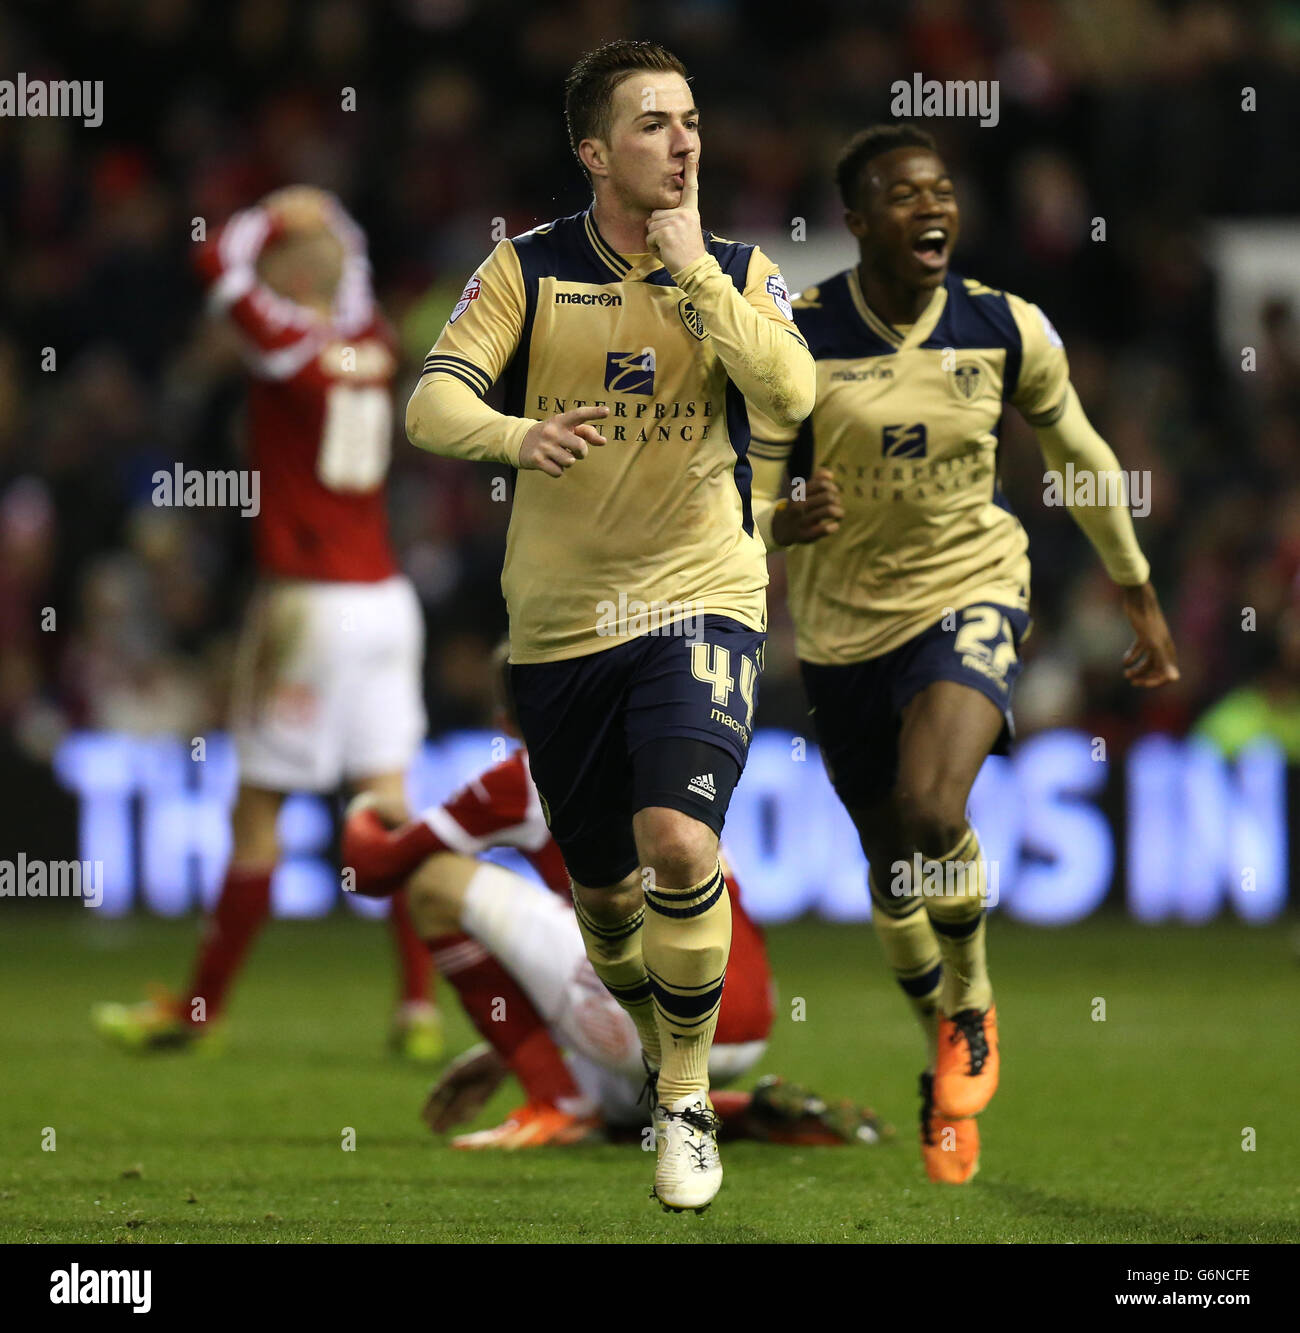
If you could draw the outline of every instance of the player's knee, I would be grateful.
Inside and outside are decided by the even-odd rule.
[[[918,788],[902,789],[894,793],[901,829],[909,845],[928,857],[941,857],[956,846],[966,830],[965,801],[966,794],[951,784],[938,782]]]
[[[458,933],[461,928],[458,918],[447,909],[446,905],[437,899],[429,897],[417,899],[412,897],[408,903],[413,929],[420,940],[436,940],[439,936]]]
[[[848,812],[857,832],[863,853],[871,867],[889,867],[893,862],[909,853],[897,813],[892,805],[885,807],[877,805],[868,807],[850,807]]]
[[[458,906],[453,902],[445,876],[438,874],[436,863],[440,858],[433,856],[424,868],[409,880],[407,886],[407,905],[416,934],[423,940],[432,939],[440,935],[455,932],[460,929]]]
[[[717,857],[717,837],[707,825],[681,811],[653,806],[637,813],[635,825],[638,848],[644,866],[653,871],[656,881],[670,888],[684,888],[696,883],[713,870]]]
[[[574,897],[586,915],[599,924],[616,924],[627,919],[644,903],[644,897],[639,870],[617,885],[597,889],[574,884]]]

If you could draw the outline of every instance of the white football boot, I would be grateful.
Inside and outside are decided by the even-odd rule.
[[[717,1142],[717,1133],[720,1122],[705,1093],[694,1093],[681,1098],[670,1107],[656,1105],[653,1112],[657,1151],[655,1182],[652,1194],[666,1211],[681,1212],[692,1209],[699,1215],[711,1204],[722,1183],[723,1173]]]

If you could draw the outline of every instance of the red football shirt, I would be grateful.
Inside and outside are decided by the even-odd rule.
[[[521,748],[506,760],[474,778],[445,804],[425,811],[421,817],[448,850],[475,856],[493,846],[517,847],[551,891],[571,903],[570,879],[559,848],[548,832],[539,795],[528,772],[526,750]],[[761,931],[743,909],[738,882],[723,858],[723,867],[732,909],[732,944],[715,1038],[716,1044],[734,1044],[766,1039],[773,1023],[773,991],[771,974]]]
[[[255,555],[261,573],[285,578],[373,583],[397,571],[389,541],[384,487],[392,441],[392,384],[397,368],[396,339],[374,302],[363,234],[339,207],[330,224],[344,247],[343,272],[329,318],[279,295],[259,280],[255,263],[264,246],[277,235],[270,216],[258,206],[235,214],[199,255],[198,267],[209,284],[212,309],[228,314],[242,336],[249,373],[248,414],[249,466],[260,475],[260,511],[255,519]]]

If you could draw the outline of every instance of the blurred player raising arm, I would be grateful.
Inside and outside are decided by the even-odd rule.
[[[279,855],[277,820],[284,798],[292,791],[331,792],[343,782],[354,789],[400,796],[405,770],[425,730],[421,682],[424,625],[414,589],[398,571],[388,539],[384,483],[391,446],[394,339],[373,298],[364,234],[333,196],[309,186],[291,186],[234,215],[197,256],[212,312],[226,316],[238,332],[248,373],[247,462],[260,478],[261,504],[253,535],[258,576],[236,660],[231,719],[240,770],[231,860],[184,999],[137,1006],[108,1005],[97,1011],[97,1025],[111,1038],[136,1047],[211,1045],[229,990],[270,910],[272,872]],[[398,897],[392,913],[403,983],[393,1036],[403,1051],[419,1059],[435,1058],[441,1043],[436,1014],[429,1002],[429,961]]]

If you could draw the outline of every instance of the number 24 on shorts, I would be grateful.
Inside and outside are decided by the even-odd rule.
[[[986,664],[991,672],[1001,680],[1017,659],[1017,651],[1009,619],[996,608],[991,606],[974,606],[963,611],[963,622],[954,639],[954,651],[965,661],[973,658]]]

